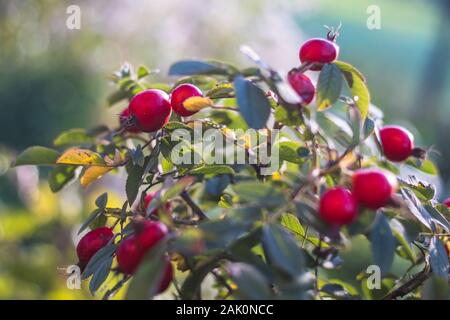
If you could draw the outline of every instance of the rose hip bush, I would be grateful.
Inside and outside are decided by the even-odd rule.
[[[330,29],[326,38],[309,39],[299,49],[299,65],[285,75],[273,69],[247,46],[240,49],[256,66],[242,69],[224,62],[185,60],[172,64],[169,73],[173,80],[170,84],[154,82],[155,73],[142,65],[135,71],[128,63],[112,75],[116,89],[108,98],[109,105],[128,101],[112,128],[103,125],[89,130],[74,129],[61,133],[54,141],[54,148],[30,147],[17,157],[15,165],[52,165],[49,180],[51,191],[58,192],[70,181],[78,178],[83,188],[106,175],[123,169],[127,175],[125,186],[127,198],[122,207],[108,207],[108,193],[102,194],[96,201],[96,208],[78,231],[84,234],[76,248],[83,279],[88,279],[91,292],[109,299],[126,284],[126,298],[150,298],[169,289],[177,299],[201,299],[205,283],[215,290],[216,298],[275,299],[296,299],[421,298],[422,284],[432,280],[447,289],[448,272],[449,201],[441,203],[435,199],[435,186],[419,179],[423,174],[436,175],[437,171],[426,150],[415,146],[410,132],[396,125],[383,125],[383,112],[371,103],[365,77],[351,64],[340,61],[336,30]],[[174,149],[181,143],[189,155],[197,153],[195,141],[185,137],[173,142],[172,133],[180,128],[191,133],[196,124],[202,124],[202,130],[213,129],[225,138],[244,149],[246,158],[263,147],[278,153],[279,161],[272,174],[262,174],[268,163],[210,163],[202,153],[191,163],[173,162]],[[326,270],[339,270],[343,262],[341,252],[349,246],[349,239],[357,235],[365,237],[371,243],[372,259],[382,283],[371,293],[367,284],[371,275],[363,270],[353,281],[360,282],[361,290],[355,290],[345,277],[328,278]],[[254,129],[277,141],[252,144],[248,136],[239,137],[232,132],[238,129]],[[404,275],[395,275],[390,271],[395,257],[408,262],[410,267]],[[319,75],[316,86],[305,72]],[[399,173],[408,168],[407,175]]]

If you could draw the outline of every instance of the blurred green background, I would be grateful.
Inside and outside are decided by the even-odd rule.
[[[51,193],[44,179],[49,171],[28,167],[9,169],[9,163],[16,153],[30,145],[50,145],[56,134],[66,129],[76,127],[87,128],[102,121],[114,127],[122,105],[107,109],[105,99],[110,89],[107,76],[125,61],[161,69],[161,74],[154,77],[164,80],[169,63],[182,58],[216,58],[244,65],[250,64],[239,52],[239,44],[249,44],[271,65],[285,71],[298,64],[298,48],[306,38],[326,35],[323,25],[343,25],[339,44],[341,48],[340,59],[354,64],[366,75],[374,104],[385,112],[387,122],[401,123],[413,131],[418,145],[432,146],[440,152],[431,155],[441,169],[440,198],[450,193],[450,152],[447,141],[450,122],[450,1],[430,0],[316,0],[275,1],[263,0],[198,0],[194,1],[176,0],[129,1],[109,0],[86,1],[28,0],[2,0],[0,4],[0,298],[49,299],[92,298],[85,290],[67,290],[64,272],[59,269],[76,262],[74,247],[76,225],[91,211],[93,199],[109,185],[111,201],[119,203],[123,200],[123,177],[117,176],[95,184],[83,191],[74,184],[56,196]],[[356,238],[353,249],[359,252],[357,261],[350,261],[345,272],[353,277],[371,262],[366,244]],[[81,8],[81,30],[70,30],[66,27],[67,7],[74,4]],[[368,30],[367,25],[369,5],[377,5],[381,11],[381,30]],[[405,266],[402,260],[395,265],[395,270],[403,270]]]

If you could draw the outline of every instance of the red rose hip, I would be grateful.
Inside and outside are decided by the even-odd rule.
[[[397,126],[384,126],[380,131],[380,138],[384,154],[385,154],[386,158],[392,161],[396,162],[400,162],[406,160],[412,153],[414,147],[412,134],[404,128]]]
[[[174,112],[181,116],[189,116],[194,114],[198,111],[191,111],[185,108],[183,104],[186,100],[192,97],[202,97],[203,95],[200,89],[195,86],[191,84],[181,84],[174,89],[171,94],[171,104]]]
[[[144,198],[144,210],[146,211],[154,197],[156,196],[156,192],[149,192]],[[170,202],[166,202],[164,205],[164,211],[168,213],[170,213],[172,206]],[[159,208],[155,208],[150,214],[153,215],[158,215],[159,213]]]
[[[319,214],[322,220],[329,224],[334,225],[340,226],[348,224],[352,222],[356,217],[358,212],[357,203],[350,191],[342,187],[338,187],[327,190],[322,196],[320,200],[319,207]]]
[[[297,72],[295,69],[288,73],[288,81],[291,86],[297,93],[302,99],[302,105],[308,105],[313,100],[315,93],[315,88],[312,82],[309,77],[298,71]]]
[[[85,266],[94,255],[109,242],[114,235],[110,227],[101,227],[93,230],[84,235],[79,242],[76,247],[77,255],[79,259],[80,265]]]
[[[164,261],[165,263],[163,271],[161,280],[160,281],[159,286],[156,293],[158,294],[164,292],[170,285],[173,279],[173,267],[171,263],[170,262],[168,257],[164,257]]]
[[[168,95],[164,91],[156,89],[149,89],[139,93],[132,98],[129,105],[129,112],[131,118],[129,122],[137,127],[141,130],[147,132],[153,132],[162,128],[169,120],[172,110]]]
[[[318,38],[314,38],[307,41],[300,47],[299,56],[301,63],[312,63],[317,64],[310,69],[312,70],[321,70],[322,64],[329,63],[335,61],[339,53],[339,46],[332,41],[326,39]]]
[[[395,182],[391,176],[381,170],[373,169],[360,169],[353,174],[352,181],[352,193],[358,202],[368,208],[376,210],[386,205],[389,201],[395,190]]]
[[[124,239],[120,244],[116,251],[117,259],[119,270],[126,274],[133,274],[137,269],[145,254],[159,242],[168,232],[167,227],[163,224],[159,222],[145,221],[138,225],[137,228],[136,233]]]
[[[121,112],[119,116],[119,120],[120,126],[126,130],[127,131],[133,133],[138,133],[140,132],[139,128],[131,121],[129,124],[130,117],[129,108],[127,107]]]
[[[446,206],[450,208],[450,198],[446,198],[448,199],[444,200],[444,202],[443,202]]]

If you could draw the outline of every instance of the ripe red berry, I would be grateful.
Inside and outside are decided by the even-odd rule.
[[[312,82],[309,77],[300,72],[299,72],[294,69],[293,71],[289,72],[288,77],[288,82],[297,93],[303,100],[302,105],[308,105],[313,100],[315,93],[315,88]]]
[[[170,104],[168,95],[163,91],[156,89],[149,89],[139,93],[132,98],[129,105],[130,123],[134,124],[141,130],[147,132],[153,132],[162,128],[168,121],[170,117],[172,109]]]
[[[344,188],[340,187],[336,187],[328,190],[323,194],[320,200],[319,207],[319,212],[320,216],[323,220],[329,224],[339,226],[351,223],[356,217],[358,212],[357,203],[350,191]]]
[[[368,208],[373,209],[379,209],[387,204],[395,190],[395,182],[392,176],[380,170],[374,169],[360,169],[353,174],[352,181],[352,193],[358,202]]]
[[[119,118],[119,122],[121,127],[126,129],[126,131],[133,133],[139,133],[140,131],[136,124],[132,123],[133,122],[129,123],[128,122],[130,118],[129,108],[127,107],[120,113]]]
[[[144,198],[144,208],[146,211],[148,207],[153,199],[156,195],[156,192],[149,192]],[[170,202],[166,202],[164,205],[164,211],[168,213],[170,213],[172,206]],[[151,215],[158,215],[160,209],[156,208],[153,210],[152,209]]]
[[[111,239],[114,235],[110,227],[101,227],[93,230],[84,235],[79,242],[76,248],[77,253],[79,260],[80,266],[85,266],[94,255],[98,251],[106,245]]]
[[[190,111],[185,108],[183,104],[188,98],[195,97],[199,97],[203,96],[201,90],[195,86],[191,84],[181,84],[174,89],[171,94],[171,104],[174,112],[181,116],[189,116],[194,114],[198,111]]]
[[[132,235],[122,240],[122,241],[116,251],[116,255],[118,264],[120,271],[126,274],[133,274],[136,270],[144,255],[143,250],[136,236]]]
[[[384,153],[387,159],[396,162],[400,162],[406,160],[412,153],[414,147],[412,134],[404,128],[397,126],[384,126],[380,131],[380,138]]]
[[[157,292],[156,293],[158,294],[164,292],[169,286],[173,279],[173,267],[171,263],[170,262],[168,256],[163,259],[165,260],[165,264],[164,268]]]
[[[308,40],[302,45],[300,49],[299,56],[301,63],[307,62],[316,64],[310,70],[321,70],[322,64],[326,63],[330,63],[334,61],[337,57],[339,53],[339,46],[332,41],[326,39],[318,38],[315,38]]]
[[[446,198],[448,199],[444,200],[444,202],[443,202],[446,206],[450,208],[450,198]]]
[[[119,269],[126,274],[133,274],[137,269],[145,254],[161,240],[166,235],[168,231],[166,226],[159,222],[146,221],[137,227],[136,233],[128,237],[121,242],[116,252]]]

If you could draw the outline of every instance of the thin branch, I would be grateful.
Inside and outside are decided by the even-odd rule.
[[[422,285],[431,275],[431,268],[427,262],[423,270],[415,275],[414,277],[399,287],[395,289],[382,298],[384,300],[391,300],[399,298],[404,296],[412,292]]]
[[[193,200],[189,194],[185,189],[180,195],[181,197],[192,210],[195,215],[201,220],[208,220],[208,218],[204,212],[202,210]]]

